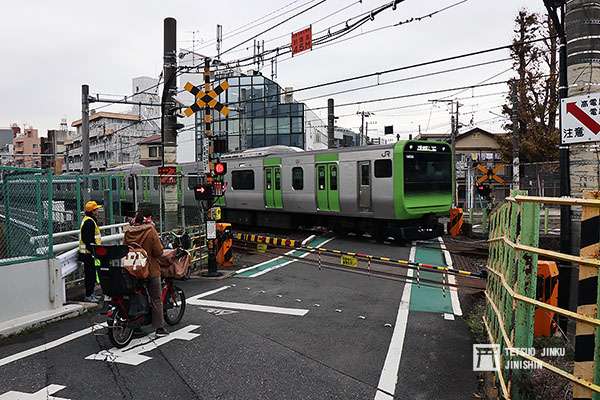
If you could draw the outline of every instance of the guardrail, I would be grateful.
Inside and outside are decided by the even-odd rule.
[[[515,193],[491,215],[489,240],[490,250],[487,269],[489,273],[486,291],[487,306],[483,320],[490,342],[499,346],[497,356],[500,362],[496,375],[504,399],[522,399],[525,395],[520,384],[525,377],[525,370],[505,368],[525,359],[574,383],[574,399],[591,399],[594,393],[600,393],[600,361],[597,356],[600,349],[600,341],[594,332],[600,327],[597,311],[600,307],[600,297],[598,293],[598,270],[600,263],[600,192],[586,192],[583,199],[535,197],[525,196],[520,191]],[[568,372],[536,357],[529,350],[533,345],[534,317],[536,307],[576,320],[577,325],[574,372]],[[582,221],[582,242],[580,257],[539,248],[540,204],[583,206]],[[552,260],[556,260],[579,265],[579,298],[577,312],[563,309],[536,300],[537,265],[539,256]]]
[[[78,235],[80,231],[81,230],[74,230],[54,233],[53,238],[57,238],[74,235]],[[119,223],[117,224],[108,225],[104,226],[100,226],[99,229],[102,231],[110,229],[121,228],[130,223]],[[35,242],[48,239],[48,235],[42,235],[38,236],[32,237],[31,236],[30,241],[31,244],[35,244]]]

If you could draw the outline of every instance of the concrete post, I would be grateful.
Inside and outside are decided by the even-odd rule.
[[[162,122],[163,166],[175,166],[177,163],[177,130],[176,132],[177,118],[174,111],[176,106],[174,98],[177,93],[176,21],[174,18],[165,18],[164,23],[164,65],[163,70],[164,84],[162,98]],[[168,231],[177,227],[178,223],[178,214],[177,185],[166,185],[164,192],[164,210],[165,220],[164,229]]]

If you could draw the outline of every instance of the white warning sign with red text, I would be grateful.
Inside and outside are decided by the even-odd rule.
[[[561,115],[562,123],[561,142],[565,144],[582,143],[600,141],[600,92],[591,94],[566,98],[561,100]]]

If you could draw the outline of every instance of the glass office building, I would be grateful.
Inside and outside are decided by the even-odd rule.
[[[316,134],[317,139],[312,139],[315,135],[308,136],[305,127],[305,104],[293,102],[290,96],[282,96],[282,89],[277,83],[261,75],[234,75],[219,80],[227,80],[230,86],[226,91],[220,94],[219,101],[229,107],[230,111],[227,117],[214,110],[212,111],[213,121],[213,130],[215,135],[227,138],[229,152],[274,145],[282,145],[293,146],[308,150],[314,148],[312,141],[325,144],[316,148],[326,148],[327,141],[326,128]],[[198,155],[202,154],[203,132],[203,112],[198,112],[196,116]]]

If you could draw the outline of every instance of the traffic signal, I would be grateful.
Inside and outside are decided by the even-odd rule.
[[[485,198],[489,198],[491,193],[491,187],[488,185],[478,185],[477,187],[477,191],[479,195]]]
[[[212,201],[213,199],[213,189],[212,185],[208,184],[200,184],[195,187],[194,191],[195,199],[198,201]]]
[[[227,164],[222,162],[216,162],[214,165],[214,171],[215,175],[220,176],[222,176],[226,174],[227,170]]]
[[[217,137],[213,139],[213,151],[216,153],[227,153],[228,151],[228,142],[226,138]]]

